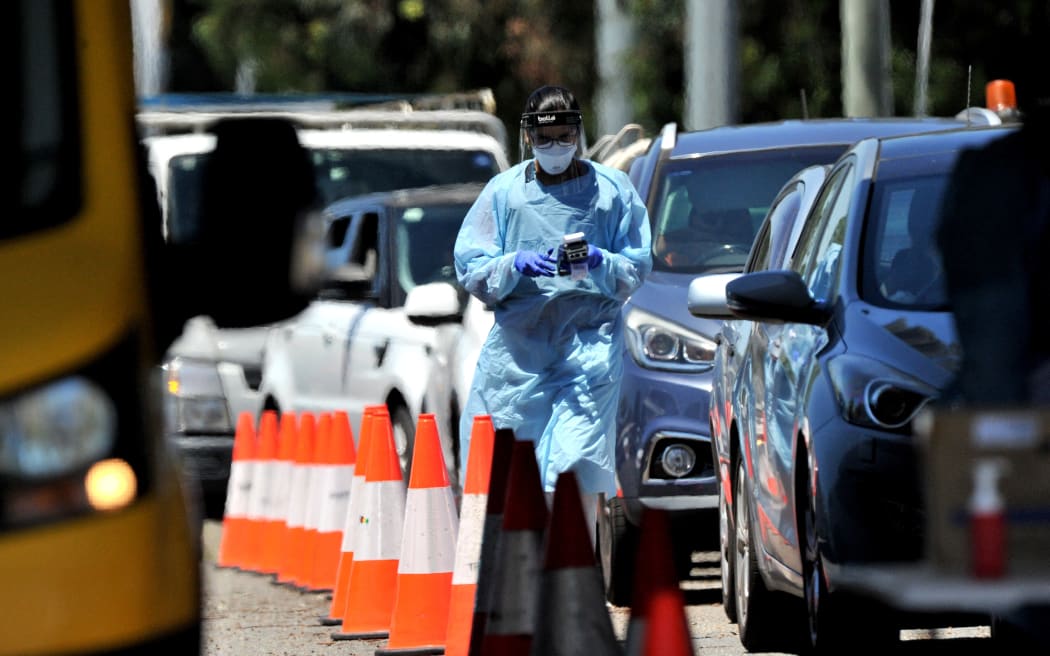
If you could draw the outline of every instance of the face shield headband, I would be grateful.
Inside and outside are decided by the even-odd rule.
[[[519,135],[519,151],[521,155],[520,162],[533,157],[531,142],[526,138],[526,134],[541,127],[556,126],[573,126],[577,128],[576,149],[576,157],[582,157],[586,151],[586,141],[582,123],[582,113],[578,110],[556,110],[558,111],[526,112],[521,115]]]

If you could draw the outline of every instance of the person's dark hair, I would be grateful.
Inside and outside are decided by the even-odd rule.
[[[580,106],[572,92],[561,86],[545,85],[532,92],[526,101],[524,112],[528,113],[565,110],[580,110]]]

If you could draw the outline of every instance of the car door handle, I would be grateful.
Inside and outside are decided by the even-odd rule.
[[[770,345],[769,350],[770,357],[774,360],[778,359],[781,348],[781,340],[778,338],[772,341]]]
[[[329,333],[325,333],[323,336],[323,341],[325,345],[330,345],[333,341],[333,336]]]

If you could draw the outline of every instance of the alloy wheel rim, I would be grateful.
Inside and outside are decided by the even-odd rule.
[[[819,633],[820,587],[820,577],[821,567],[819,561],[819,550],[817,546],[815,511],[811,495],[810,494],[804,515],[805,538],[804,563],[806,570],[804,595],[806,603],[809,634],[811,645],[816,645]]]
[[[735,576],[738,620],[738,626],[746,626],[748,610],[750,567],[749,523],[746,516],[749,512],[747,496],[743,491],[743,470],[742,465],[738,473],[736,503],[736,546]]]
[[[722,588],[724,592],[729,590],[731,581],[730,576],[729,559],[733,556],[729,552],[729,512],[725,496],[724,487],[719,482],[719,526],[720,548],[720,568]]]

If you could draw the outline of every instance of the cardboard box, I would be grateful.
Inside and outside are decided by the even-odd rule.
[[[974,485],[974,466],[979,459],[996,458],[1003,466],[998,488],[1005,506],[1006,524],[1006,578],[1050,577],[1050,410],[1019,409],[1007,410],[927,411],[916,420],[915,431],[926,476],[926,557],[935,570],[951,575],[972,576],[969,504]]]

